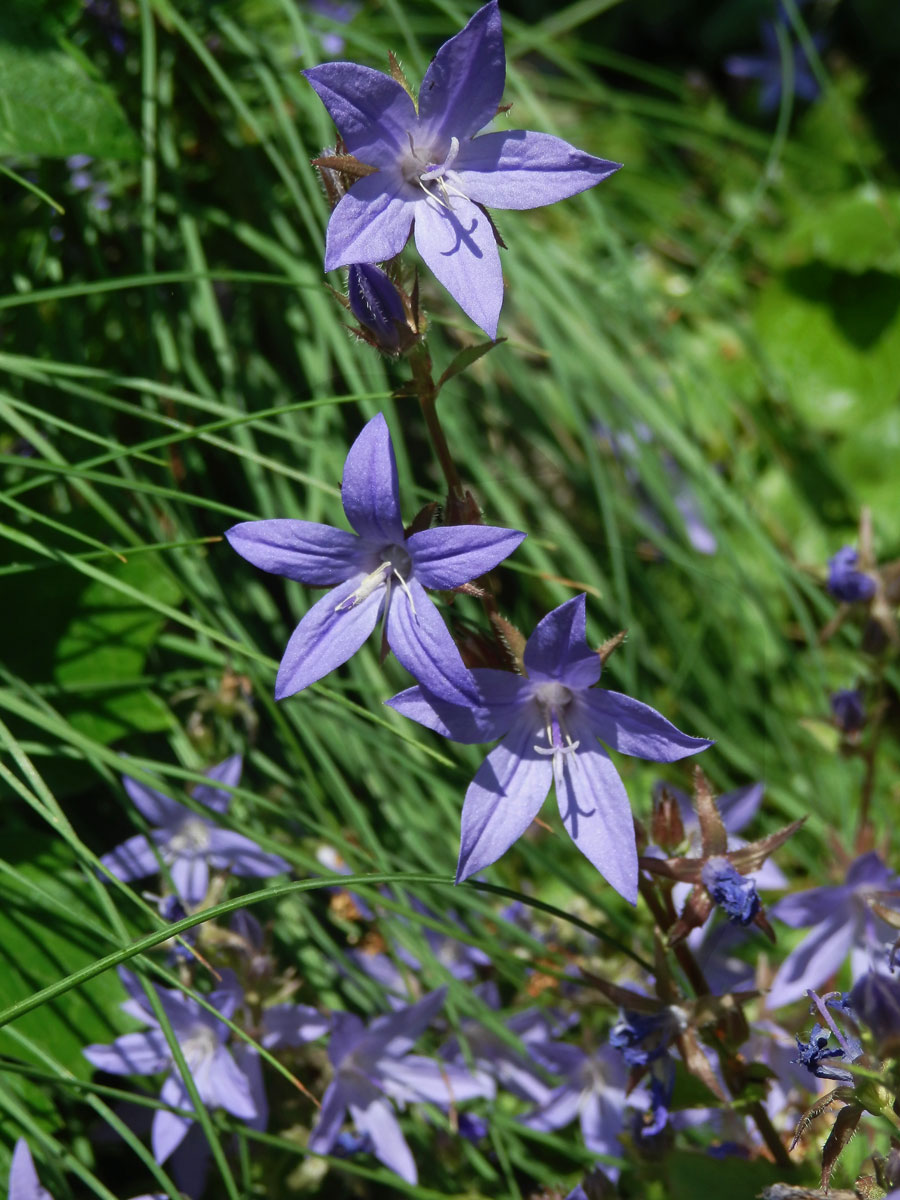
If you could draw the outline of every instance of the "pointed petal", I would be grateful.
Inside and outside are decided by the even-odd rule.
[[[108,853],[102,856],[100,861],[121,880],[126,881],[142,878],[160,872],[159,859],[150,842],[142,833],[131,837]]]
[[[551,1132],[570,1124],[575,1118],[578,1112],[581,1090],[567,1083],[553,1090],[545,1103],[522,1118],[522,1123],[530,1128],[545,1132]]]
[[[265,1091],[260,1057],[255,1048],[246,1043],[234,1045],[232,1053],[237,1068],[246,1079],[249,1087],[249,1092],[256,1115],[251,1118],[243,1118],[251,1129],[264,1132],[268,1125],[269,1107]]]
[[[402,1103],[428,1101],[444,1106],[482,1097],[493,1098],[496,1089],[492,1079],[483,1072],[472,1072],[461,1066],[439,1061],[420,1055],[409,1054],[401,1059],[382,1059],[379,1064],[379,1077],[387,1093]]]
[[[50,1200],[50,1193],[40,1185],[28,1145],[24,1138],[19,1138],[16,1143],[12,1159],[9,1177],[9,1200]]]
[[[717,803],[721,818],[729,834],[736,834],[748,824],[756,814],[762,801],[765,789],[765,783],[757,783],[734,790],[719,797]]]
[[[600,678],[602,667],[601,659],[586,643],[585,595],[582,593],[553,610],[540,621],[527,641],[524,653],[524,664],[530,678],[535,682],[546,680],[559,680],[572,687],[580,689],[589,687]]]
[[[771,910],[771,916],[794,928],[815,925],[825,920],[840,908],[849,919],[848,907],[849,891],[846,887],[839,888],[823,886],[788,895],[779,900]]]
[[[210,864],[217,869],[229,869],[233,874],[241,876],[264,877],[291,871],[290,863],[276,854],[265,852],[247,836],[228,830],[218,828],[211,832],[208,850]]]
[[[632,904],[637,903],[638,863],[633,819],[627,794],[618,773],[607,755],[595,742],[582,740],[577,751],[555,757],[562,759],[554,773],[559,811],[564,825],[578,848],[622,896]]]
[[[192,907],[200,904],[206,897],[209,879],[208,864],[206,858],[200,854],[189,857],[180,856],[171,861],[169,869],[175,889],[181,899]]]
[[[452,588],[471,581],[491,570],[518,547],[527,535],[518,531],[481,525],[460,525],[424,530],[411,536],[405,545],[412,559],[416,577],[425,587],[439,589]]]
[[[673,762],[706,749],[713,745],[712,741],[687,735],[680,731],[653,708],[618,692],[599,688],[586,694],[581,698],[589,711],[595,735],[608,745],[622,753],[658,762]]]
[[[549,790],[552,774],[551,758],[536,753],[534,720],[527,714],[518,719],[502,742],[490,752],[467,791],[462,814],[460,855],[456,878],[459,883],[494,862],[521,836],[538,813]]]
[[[201,1092],[204,1103],[213,1107],[221,1107],[238,1118],[251,1119],[257,1115],[249,1079],[236,1064],[230,1052],[221,1044],[210,1057],[204,1076],[204,1085]],[[198,1089],[200,1084],[198,1077]]]
[[[307,1005],[284,1003],[266,1007],[263,1011],[263,1034],[260,1040],[262,1045],[269,1050],[279,1049],[290,1046],[298,1046],[317,1039],[328,1033],[331,1027],[331,1017]]]
[[[427,70],[419,94],[419,118],[434,133],[442,133],[447,137],[455,136],[461,141],[470,138],[493,119],[501,102],[505,83],[505,55],[501,23],[497,0],[492,0],[475,13],[463,29],[441,46]]]
[[[371,1138],[375,1157],[411,1185],[415,1185],[418,1179],[416,1166],[396,1118],[388,1101],[380,1097],[371,1101],[363,1108],[351,1102],[349,1107],[356,1128],[362,1134],[368,1133]]]
[[[217,785],[228,787],[239,787],[243,765],[243,758],[241,754],[236,754],[204,771],[209,783],[196,785],[193,792],[193,798],[199,803],[218,812],[226,812],[230,801],[230,793]]]
[[[585,1145],[592,1153],[615,1155],[622,1152],[617,1138],[622,1130],[626,1100],[624,1091],[616,1092],[608,1089],[590,1091],[585,1098],[580,1113],[580,1124]]]
[[[486,134],[463,145],[454,164],[454,170],[461,191],[475,202],[502,209],[529,209],[557,202],[592,187],[621,168],[622,164],[598,158],[577,149],[558,137],[524,130],[512,130]]]
[[[369,165],[381,167],[394,165],[401,151],[408,147],[407,132],[416,128],[417,116],[413,102],[402,86],[389,76],[367,67],[345,62],[332,62],[303,71],[330,114],[350,153]]]
[[[878,853],[872,850],[856,859],[847,871],[846,884],[850,887],[857,888],[862,887],[888,889],[896,887],[898,883],[898,877],[885,864]]]
[[[415,204],[415,239],[418,252],[437,279],[450,293],[470,319],[493,339],[496,335],[503,295],[503,281],[498,249],[490,223],[481,209],[467,199],[453,195],[453,208],[445,208],[434,199],[422,199]]]
[[[168,1169],[179,1191],[188,1197],[198,1197],[202,1195],[206,1186],[211,1155],[208,1142],[200,1126],[192,1124],[184,1138],[171,1155]]]
[[[384,416],[379,413],[366,424],[351,446],[344,464],[341,492],[343,506],[349,522],[366,541],[384,544],[405,544],[405,535],[400,510],[396,460],[388,426]]]
[[[164,1163],[183,1141],[194,1122],[192,1118],[184,1117],[160,1108],[154,1115],[151,1131],[151,1144],[154,1157],[158,1163]],[[166,1096],[166,1085],[164,1084],[162,1097],[166,1103],[173,1103],[181,1108],[183,1098],[180,1094],[172,1100]]]
[[[766,1002],[768,1008],[772,1010],[804,996],[808,988],[816,989],[842,967],[854,938],[854,927],[844,912],[838,911],[833,917],[822,923],[813,931],[792,951],[781,965],[772,983]]]
[[[165,827],[182,821],[186,814],[185,807],[154,789],[127,776],[122,776],[122,782],[128,796],[143,815],[153,826]]]
[[[294,694],[320,679],[345,662],[361,647],[377,624],[384,597],[383,585],[352,607],[337,611],[337,607],[357,590],[364,577],[360,574],[349,579],[323,596],[305,615],[291,636],[280,664],[275,687],[275,697],[279,700]]]
[[[343,197],[332,213],[326,233],[325,271],[360,263],[384,262],[399,254],[408,240],[417,202],[417,193],[393,172],[379,172],[358,180]]]
[[[524,678],[510,672],[480,668],[470,673],[474,689],[470,703],[465,705],[452,702],[453,690],[445,698],[420,687],[413,687],[388,700],[386,704],[411,719],[455,741],[466,744],[494,741],[509,731],[524,700],[523,693],[530,686]]]
[[[241,522],[226,531],[225,536],[232,548],[245,559],[260,569],[314,586],[332,586],[361,570],[359,538],[347,531],[312,522],[286,519]]]
[[[146,1032],[136,1032],[123,1035],[108,1045],[96,1044],[87,1046],[83,1051],[85,1057],[98,1069],[113,1074],[153,1074],[164,1069],[169,1061],[170,1055],[164,1035],[160,1031],[153,1030]]]
[[[346,1104],[340,1080],[336,1078],[328,1086],[324,1094],[316,1123],[308,1138],[308,1149],[320,1155],[329,1153],[338,1137],[346,1109]]]
[[[405,589],[401,589],[396,583],[391,587],[386,628],[388,642],[398,660],[429,692],[461,705],[473,702],[474,686],[470,674],[465,667],[458,650],[436,607],[416,578],[410,578]]]
[[[408,1052],[418,1038],[431,1023],[444,1006],[447,988],[441,987],[430,993],[414,1004],[377,1018],[372,1021],[364,1037],[366,1054],[378,1054],[382,1059],[386,1057],[396,1058]]]

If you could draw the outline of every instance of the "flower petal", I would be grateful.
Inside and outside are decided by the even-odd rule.
[[[739,833],[752,819],[758,810],[762,801],[765,789],[765,783],[756,783],[735,790],[719,797],[717,801],[718,808],[727,832],[731,834]]]
[[[454,741],[466,744],[494,741],[509,731],[524,700],[523,693],[530,686],[524,678],[509,672],[480,667],[470,673],[474,690],[470,704],[452,703],[454,690],[448,690],[447,696],[435,694],[429,690],[418,686],[410,688],[388,700],[386,704],[402,714]]]
[[[247,1081],[250,1096],[256,1115],[251,1118],[243,1118],[251,1129],[263,1131],[267,1128],[269,1112],[269,1108],[264,1086],[261,1062],[257,1050],[246,1042],[233,1046],[232,1054],[238,1069]]]
[[[164,1069],[169,1061],[170,1055],[165,1037],[160,1030],[124,1034],[109,1045],[95,1044],[84,1047],[83,1054],[97,1069],[113,1074],[154,1074]]]
[[[590,739],[589,731],[576,728],[571,731],[583,740],[577,751],[556,756],[554,776],[559,810],[564,825],[578,848],[622,896],[632,904],[637,902],[638,868],[633,816],[627,794],[618,773],[605,751]]]
[[[314,586],[334,586],[361,569],[359,538],[348,531],[317,523],[290,519],[273,519],[238,523],[225,532],[225,536],[232,548],[245,559],[260,569]]]
[[[550,1132],[562,1128],[572,1122],[577,1115],[581,1093],[579,1089],[567,1083],[553,1090],[548,1098],[541,1106],[522,1118],[522,1123],[530,1128],[545,1132]]]
[[[9,1174],[9,1200],[51,1200],[49,1192],[40,1184],[28,1145],[24,1138],[20,1138],[16,1141]]]
[[[351,1102],[349,1106],[354,1123],[359,1133],[364,1134],[368,1133],[371,1138],[375,1157],[411,1185],[415,1185],[418,1179],[416,1165],[389,1102],[382,1098],[372,1098],[364,1108]]]
[[[122,782],[126,792],[137,808],[153,826],[163,827],[178,823],[183,820],[186,814],[185,807],[162,793],[128,776],[122,776]]]
[[[589,687],[600,678],[602,663],[599,657],[586,643],[585,593],[582,593],[553,610],[540,621],[527,641],[524,653],[524,664],[530,678],[537,683],[543,680],[558,680],[574,688],[581,689]]]
[[[331,1027],[331,1017],[309,1006],[285,1003],[264,1007],[262,1016],[263,1032],[261,1043],[265,1048],[270,1050],[305,1044],[327,1034]]]
[[[426,73],[419,94],[419,118],[432,132],[457,137],[461,142],[479,131],[496,115],[504,91],[506,66],[501,22],[497,0],[492,0],[475,13],[463,29],[439,48]]]
[[[194,1122],[192,1118],[181,1116],[163,1109],[158,1109],[154,1116],[151,1129],[151,1144],[154,1157],[158,1163],[163,1163],[174,1152],[184,1139]],[[164,1103],[177,1107],[191,1107],[180,1081],[171,1076],[164,1082],[161,1092],[161,1098]]]
[[[379,1079],[387,1094],[401,1102],[429,1101],[445,1107],[468,1100],[482,1097],[493,1098],[496,1090],[493,1080],[482,1071],[471,1072],[463,1066],[435,1060],[421,1055],[409,1054],[400,1059],[384,1059],[379,1064]]]
[[[336,1078],[328,1086],[323,1096],[317,1121],[308,1138],[308,1149],[318,1154],[327,1154],[332,1148],[339,1134],[346,1110],[346,1104],[341,1081]]]
[[[587,693],[581,698],[589,713],[595,735],[608,745],[622,753],[657,762],[672,762],[706,749],[713,745],[712,741],[687,735],[679,730],[652,707],[613,690],[599,689]]]
[[[169,868],[175,889],[181,899],[192,907],[200,904],[206,896],[209,879],[208,864],[206,858],[200,854],[189,856],[179,856],[170,863]]]
[[[359,1044],[366,1055],[397,1058],[407,1053],[441,1010],[446,1000],[447,987],[440,987],[414,1004],[374,1019],[364,1034]]]
[[[805,996],[807,989],[819,989],[820,985],[842,967],[854,938],[855,930],[845,911],[838,910],[831,918],[823,922],[792,951],[778,969],[766,999],[766,1005],[771,1010]]]
[[[378,172],[358,180],[340,201],[332,213],[327,229],[324,266],[326,271],[356,263],[383,262],[398,255],[407,242],[415,210],[417,197],[413,189],[394,173]]]
[[[377,624],[384,598],[384,587],[380,586],[354,606],[338,611],[338,605],[348,600],[358,588],[364,577],[360,574],[349,579],[323,596],[305,615],[291,636],[280,664],[275,687],[275,697],[279,700],[294,694],[320,679],[345,662],[361,647]]]
[[[199,784],[193,790],[193,799],[216,812],[226,812],[231,798],[230,793],[217,785],[223,785],[227,788],[239,786],[243,764],[242,754],[236,754],[209,768],[204,773],[209,782],[208,784]]]
[[[428,691],[462,705],[471,703],[475,695],[474,685],[455,644],[434,603],[415,578],[410,578],[402,590],[396,583],[391,587],[386,626],[387,640],[397,659]]]
[[[415,240],[419,254],[442,285],[447,289],[463,310],[490,338],[495,337],[503,298],[503,280],[498,250],[491,224],[483,211],[467,199],[454,195],[451,208],[444,207],[434,198],[420,200],[415,207]]]
[[[263,877],[291,871],[290,864],[278,855],[264,851],[248,837],[233,831],[217,828],[210,833],[208,851],[210,864],[217,869],[228,869],[236,875],[243,876]]]
[[[588,189],[616,172],[623,164],[595,157],[577,149],[558,137],[525,130],[511,130],[486,134],[462,145],[453,168],[460,190],[473,201],[490,207],[524,210],[551,204]]]
[[[406,548],[412,559],[416,577],[425,587],[440,589],[452,588],[471,581],[491,570],[519,546],[526,535],[518,531],[481,525],[461,525],[422,530],[412,535],[406,543]]]
[[[160,872],[159,857],[154,851],[151,843],[142,833],[131,837],[114,849],[101,857],[100,861],[120,880],[127,881],[142,878]]]
[[[518,719],[502,742],[490,752],[467,791],[461,819],[461,845],[456,881],[460,882],[494,862],[521,836],[538,813],[549,790],[552,774],[551,758],[536,753],[534,720],[529,714]]]
[[[231,1053],[221,1044],[211,1056],[205,1075],[202,1097],[206,1105],[221,1107],[238,1118],[251,1119],[257,1116],[257,1111],[254,1103],[250,1081],[233,1060]]]
[[[624,1091],[615,1093],[605,1089],[601,1091],[593,1090],[585,1098],[579,1115],[582,1134],[587,1149],[596,1154],[616,1155],[621,1153],[618,1137],[622,1130],[626,1101]]]
[[[341,490],[343,507],[350,523],[364,539],[384,545],[395,544],[404,545],[405,535],[400,511],[397,466],[390,434],[385,417],[379,413],[366,424],[352,445],[345,460]]]
[[[413,102],[403,87],[389,76],[370,68],[345,62],[333,62],[305,70],[304,74],[326,107],[343,139],[349,152],[365,163],[379,167],[393,165],[402,151],[407,147],[407,132],[416,128],[417,116]]]

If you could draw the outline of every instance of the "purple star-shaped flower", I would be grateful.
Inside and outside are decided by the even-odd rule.
[[[229,1032],[227,1027],[193,1000],[174,989],[156,988],[157,994],[203,1103],[211,1107],[221,1107],[240,1119],[251,1121],[258,1116],[250,1080],[237,1065],[225,1043]],[[161,1100],[171,1107],[191,1110],[193,1106],[182,1079],[174,1067],[168,1043],[143,991],[132,977],[123,974],[123,980],[132,997],[121,1006],[127,1013],[151,1026],[148,1031],[125,1034],[109,1045],[94,1044],[85,1048],[84,1055],[98,1069],[117,1075],[144,1075],[168,1072],[160,1094]],[[164,1162],[182,1142],[194,1119],[160,1108],[153,1117],[151,1139],[154,1156],[159,1163]],[[229,1020],[243,999],[241,991],[233,980],[226,980],[222,988],[210,993],[208,1001]]]
[[[455,698],[417,685],[387,701],[394,709],[453,740],[472,744],[502,737],[501,744],[491,751],[469,788],[464,802],[457,883],[496,861],[533,821],[554,781],[560,814],[566,829],[578,847],[620,894],[633,903],[637,895],[638,867],[632,814],[624,786],[607,753],[597,743],[598,737],[621,753],[667,763],[708,748],[712,742],[683,734],[651,707],[617,692],[594,688],[602,671],[601,657],[585,643],[585,595],[577,596],[544,617],[526,644],[523,659],[526,677],[483,667],[470,673],[472,693],[466,706],[453,702]]]
[[[410,1053],[411,1047],[444,1005],[445,989],[436,990],[414,1005],[374,1019],[367,1028],[354,1013],[334,1013],[329,1055],[336,1074],[324,1093],[319,1119],[309,1138],[309,1150],[327,1155],[337,1143],[347,1110],[359,1135],[371,1137],[373,1155],[412,1185],[418,1180],[416,1165],[387,1097],[391,1097],[400,1102],[429,1101],[445,1107],[455,1102],[495,1094],[492,1080],[457,1066]]]
[[[592,187],[622,165],[591,156],[550,135],[520,130],[494,132],[475,137],[497,114],[505,83],[505,55],[498,4],[493,0],[477,11],[465,27],[438,50],[425,75],[417,106],[400,83],[379,71],[345,62],[327,63],[304,72],[332,117],[350,154],[377,170],[354,183],[332,214],[327,233],[325,268],[385,261],[401,252],[414,224],[417,249],[429,268],[475,323],[494,338],[503,296],[503,281],[495,234],[483,206],[525,210],[552,203]]]
[[[885,865],[877,853],[871,852],[856,859],[848,870],[845,884],[837,887],[819,887],[784,897],[771,910],[771,916],[793,927],[813,926],[809,934],[784,960],[774,978],[767,999],[767,1008],[774,1009],[804,996],[809,988],[816,989],[843,966],[849,953],[852,958],[853,975],[857,977],[867,968],[871,953],[880,951],[889,938],[890,931],[886,922],[879,919],[867,903],[871,899],[896,908],[900,903],[900,878]]]
[[[726,72],[736,78],[756,79],[760,81],[759,107],[762,112],[771,112],[779,107],[784,81],[779,41],[775,23],[767,20],[761,27],[762,54],[756,55],[732,55],[725,60],[724,67]],[[803,46],[796,43],[793,47],[793,94],[798,99],[811,102],[819,96],[820,89]],[[815,35],[812,40],[818,50],[823,48],[825,42],[821,35]]]
[[[355,533],[308,521],[279,519],[244,522],[229,529],[225,535],[233,549],[258,568],[312,585],[332,588],[310,609],[293,632],[280,665],[274,693],[279,700],[312,684],[349,659],[358,650],[384,615],[386,641],[404,667],[422,682],[448,687],[447,674],[462,672],[458,654],[439,613],[423,588],[450,589],[464,584],[494,568],[517,547],[526,535],[517,531],[481,525],[459,525],[421,530],[407,537],[400,514],[396,461],[387,424],[381,413],[369,421],[352,446],[345,461],[341,492],[344,511]]]
[[[101,862],[120,879],[127,881],[157,873],[159,869],[158,853],[169,868],[173,883],[181,899],[191,907],[201,903],[207,892],[210,867],[243,876],[266,877],[291,870],[290,864],[277,855],[265,852],[247,836],[221,827],[145,784],[124,776],[123,785],[134,804],[155,827],[148,838],[142,834],[133,836],[101,858]],[[204,772],[212,784],[238,785],[242,769],[242,756],[235,755]],[[225,813],[231,796],[221,787],[201,785],[194,789],[193,800],[218,813]]]

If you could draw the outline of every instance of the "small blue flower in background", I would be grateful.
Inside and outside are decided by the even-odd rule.
[[[808,988],[817,988],[842,967],[849,953],[854,978],[866,970],[873,955],[878,956],[889,939],[890,929],[886,922],[876,916],[866,901],[873,899],[894,908],[900,906],[900,878],[885,865],[877,853],[871,852],[858,858],[849,866],[844,885],[819,887],[784,897],[771,910],[771,916],[793,927],[812,927],[806,938],[790,952],[775,974],[767,999],[767,1007],[774,1009],[806,995]]]
[[[307,5],[312,12],[335,23],[346,25],[355,17],[359,10],[360,5],[352,0],[307,0]],[[333,58],[338,56],[344,50],[345,40],[341,35],[334,31],[319,33],[319,40],[324,54]]]
[[[350,154],[377,170],[354,183],[333,212],[327,231],[325,269],[390,260],[404,248],[413,226],[417,249],[429,268],[472,320],[494,338],[503,298],[503,278],[494,230],[482,206],[524,210],[556,202],[591,187],[618,170],[621,164],[593,157],[550,135],[515,129],[476,136],[498,113],[505,83],[505,55],[498,4],[493,0],[475,13],[463,30],[439,48],[428,69],[419,92],[418,108],[399,82],[379,71],[347,62],[324,64],[304,72],[333,119]]]
[[[760,33],[763,49],[760,55],[732,55],[725,60],[724,70],[735,78],[759,80],[760,84],[758,104],[761,111],[767,113],[776,110],[780,105],[784,80],[776,25],[772,20],[761,25]],[[798,99],[811,102],[819,96],[820,88],[802,45],[793,44],[793,95]],[[824,45],[824,40],[821,35],[815,35],[812,40],[820,51]]]
[[[106,211],[110,208],[111,202],[108,194],[110,185],[106,182],[96,180],[89,168],[94,161],[92,156],[85,154],[77,154],[66,158],[66,165],[70,172],[70,186],[77,192],[89,192],[91,204],[97,211]]]
[[[465,584],[492,569],[523,541],[524,532],[481,525],[456,525],[422,530],[407,537],[400,514],[396,461],[387,422],[380,413],[369,421],[353,444],[345,461],[341,492],[344,511],[354,532],[302,520],[279,519],[244,522],[230,528],[225,535],[233,549],[256,567],[314,586],[332,588],[304,616],[290,639],[278,671],[275,694],[280,700],[305,688],[348,660],[364,643],[383,616],[386,641],[402,665],[417,678],[433,686],[450,687],[448,672],[463,673],[457,650],[435,606],[424,589],[450,589]]]
[[[859,732],[864,726],[866,722],[866,714],[861,691],[857,689],[844,689],[832,693],[829,700],[835,725],[845,734],[851,734]]]
[[[247,836],[223,828],[150,787],[124,775],[123,784],[132,801],[154,828],[148,837],[142,834],[133,836],[101,858],[101,862],[120,879],[128,881],[156,874],[159,869],[158,853],[168,867],[176,890],[182,902],[192,907],[201,903],[207,894],[210,867],[244,876],[265,877],[289,871],[291,865],[277,855],[265,852]],[[236,788],[241,778],[242,757],[236,754],[204,772],[213,786],[201,785],[194,788],[193,799],[218,814],[227,811],[231,795],[216,783]]]
[[[857,569],[858,551],[851,545],[844,545],[829,561],[829,571],[827,583],[827,590],[838,599],[846,603],[867,602],[874,594],[876,587],[875,580],[869,575]]]
[[[309,1138],[308,1149],[321,1155],[330,1153],[340,1137],[342,1123],[348,1111],[358,1135],[371,1137],[374,1156],[412,1185],[418,1182],[417,1168],[388,1098],[401,1102],[429,1101],[443,1107],[469,1099],[494,1096],[494,1084],[488,1077],[457,1066],[410,1053],[412,1047],[443,1006],[446,990],[441,988],[414,1005],[374,1019],[367,1027],[354,1013],[334,1013],[329,1055],[336,1074],[324,1094],[318,1120]]]
[[[469,704],[460,705],[448,689],[429,691],[427,686],[415,686],[387,701],[395,710],[453,740],[470,744],[500,738],[504,739],[488,755],[467,792],[463,810],[457,883],[495,862],[522,835],[538,813],[553,782],[563,824],[577,846],[617,891],[633,904],[637,897],[638,865],[632,813],[624,785],[598,737],[621,753],[668,763],[709,748],[712,742],[682,733],[651,707],[615,691],[594,688],[603,670],[600,657],[586,642],[585,597],[582,593],[542,618],[526,645],[523,659],[527,677],[484,667],[472,671]]]

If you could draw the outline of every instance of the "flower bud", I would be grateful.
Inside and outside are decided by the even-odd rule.
[[[760,901],[754,880],[739,873],[725,857],[716,856],[709,859],[704,865],[702,871],[702,880],[713,899],[723,910],[733,924],[748,925],[753,921],[760,909]]]
[[[827,585],[828,591],[839,600],[849,603],[871,600],[876,588],[875,580],[869,575],[856,569],[859,553],[850,545],[844,545],[829,561],[829,571]]]
[[[834,721],[839,730],[845,734],[855,733],[862,729],[866,721],[866,715],[861,694],[857,688],[853,690],[840,690],[831,694],[830,699],[830,704]]]
[[[396,356],[409,345],[413,336],[406,319],[406,311],[401,294],[384,271],[371,264],[355,264],[350,266],[348,276],[348,297],[350,309],[356,319],[371,336],[366,339],[387,355]]]

